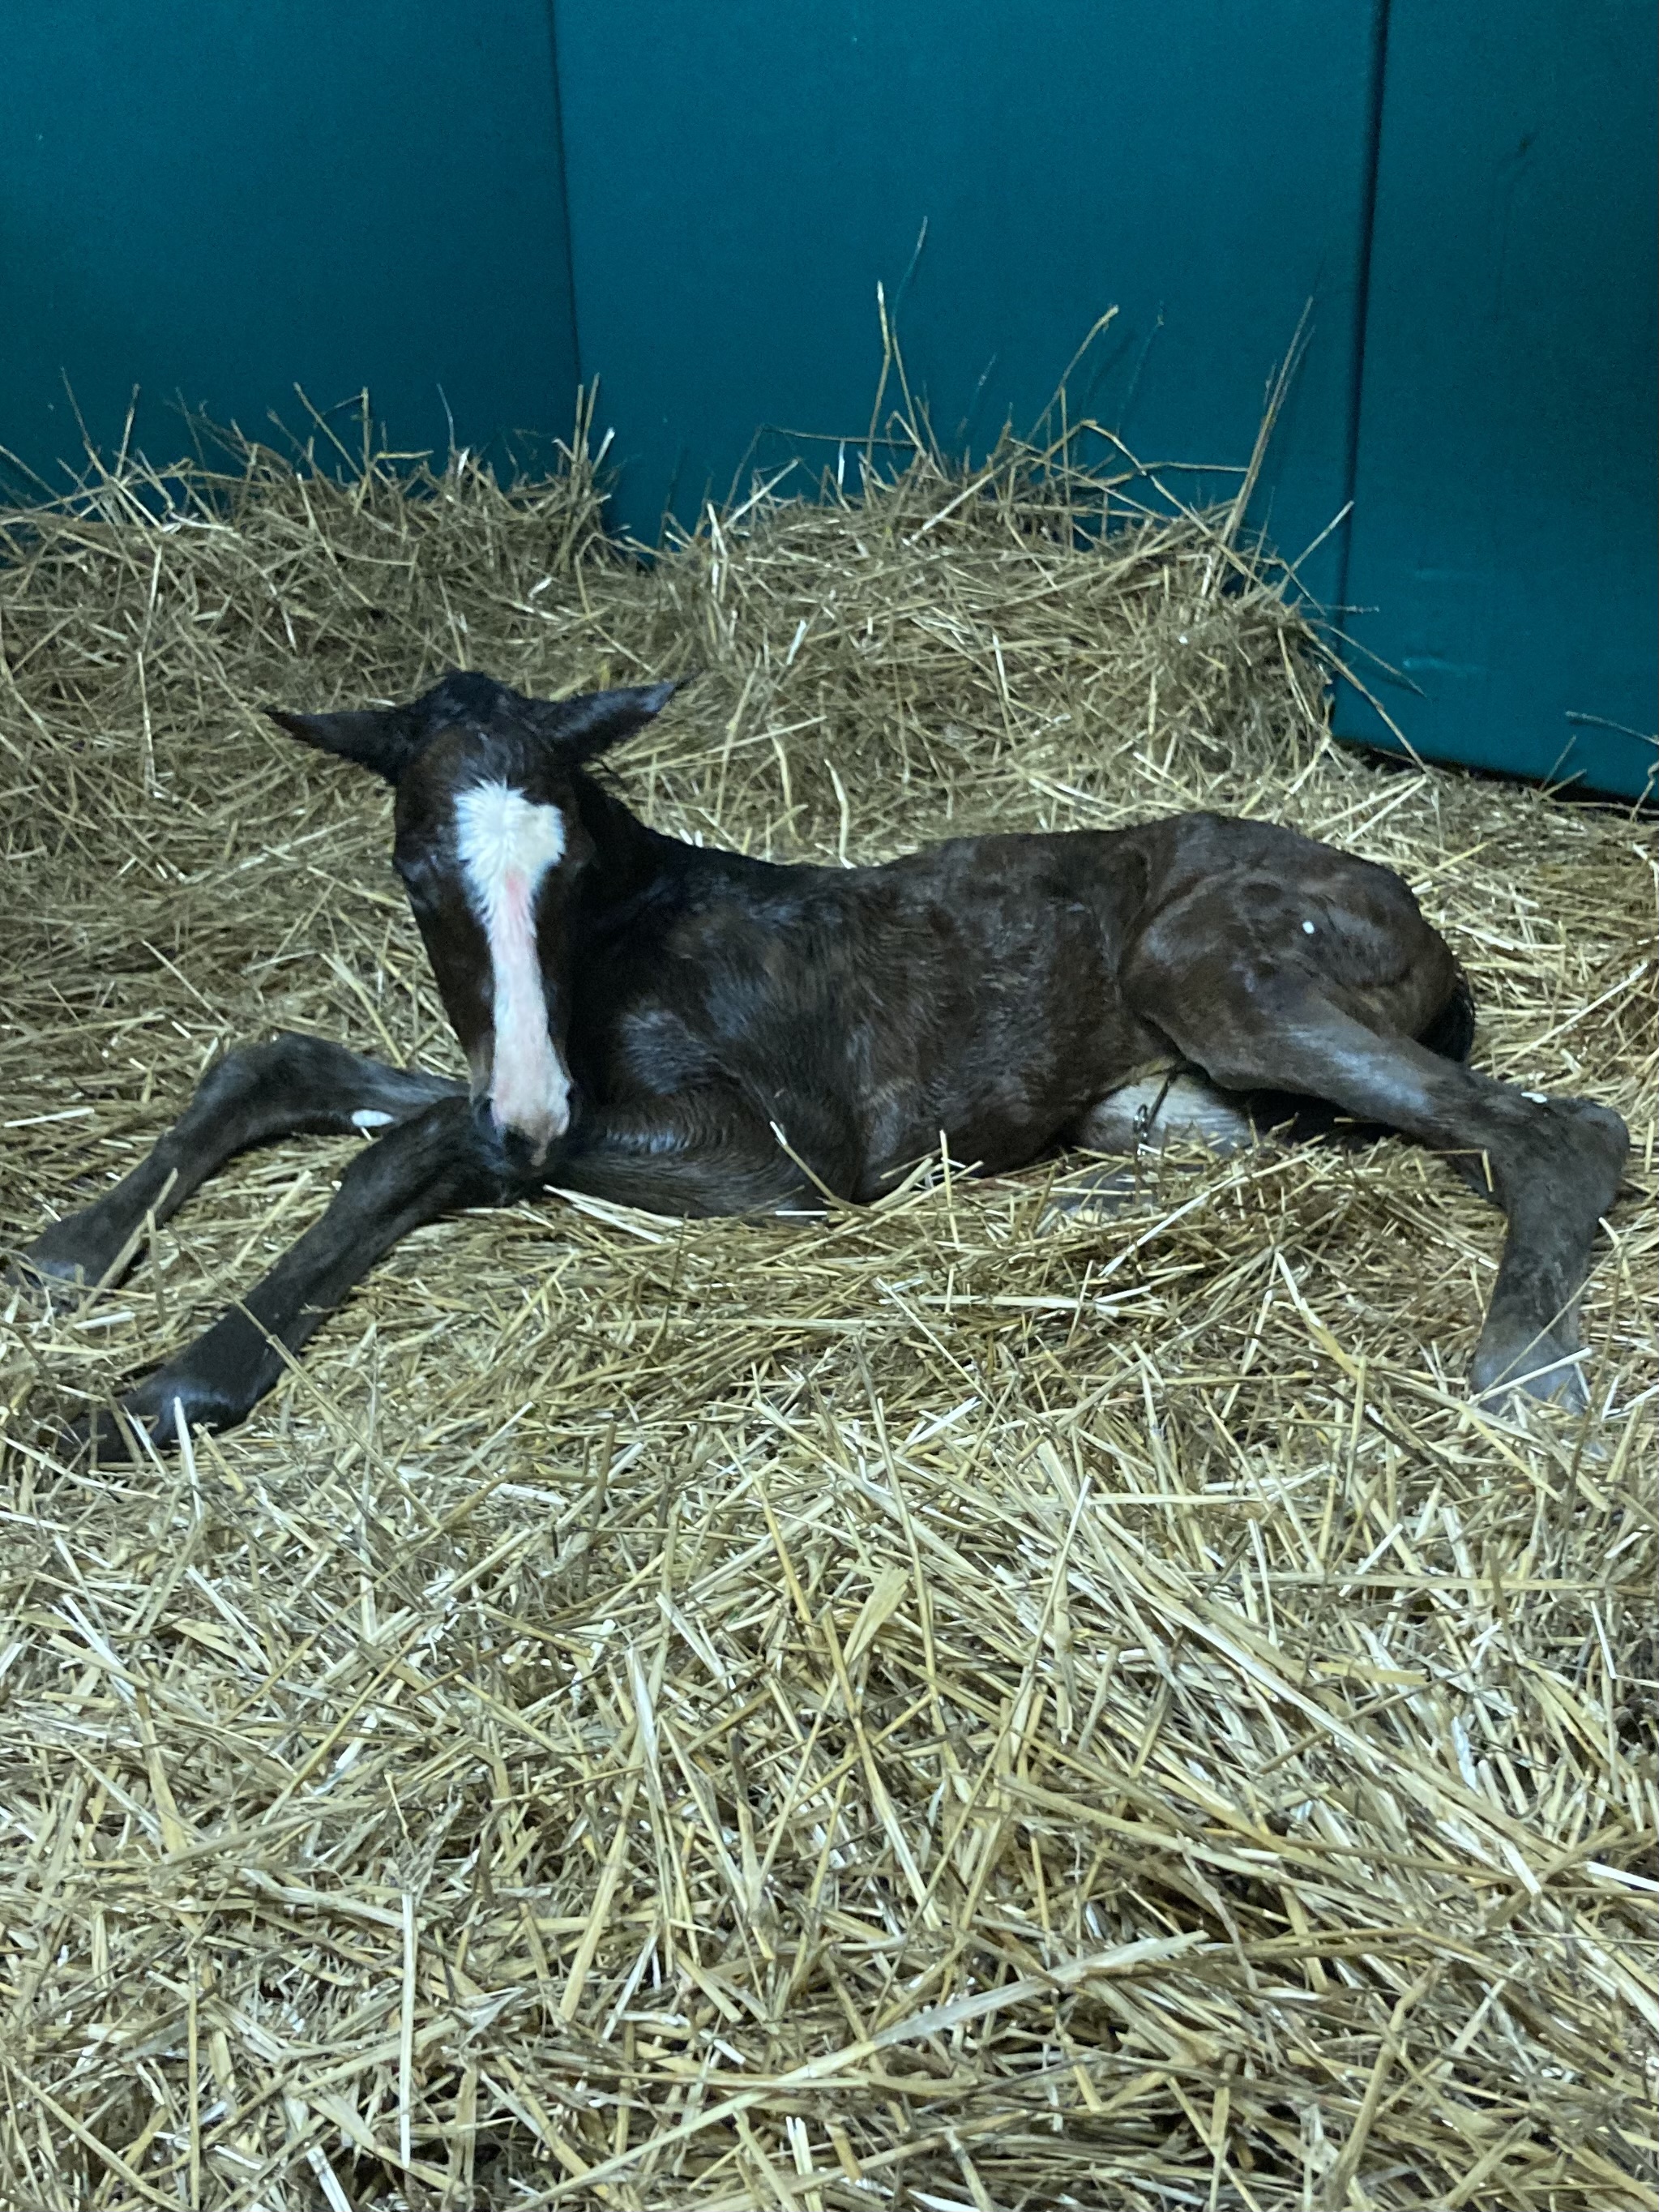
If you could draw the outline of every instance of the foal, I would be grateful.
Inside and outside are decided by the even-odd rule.
[[[1596,1226],[1617,1192],[1628,1138],[1616,1114],[1579,1099],[1540,1100],[1468,1070],[1472,1006],[1452,955],[1396,875],[1273,825],[1195,812],[1117,831],[959,838],[873,868],[785,866],[678,842],[645,827],[584,765],[661,711],[672,684],[538,702],[477,674],[453,674],[407,707],[273,718],[295,738],[378,772],[396,788],[396,861],[472,1077],[469,1086],[292,1034],[231,1053],[209,1070],[183,1118],[117,1188],[46,1231],[23,1256],[36,1279],[94,1285],[234,1152],[291,1131],[383,1131],[352,1160],[328,1209],[242,1302],[121,1401],[128,1419],[169,1442],[180,1419],[221,1428],[241,1419],[372,1264],[410,1231],[456,1208],[501,1206],[550,1185],[673,1216],[811,1211],[823,1191],[866,1202],[939,1143],[989,1173],[1018,1168],[1059,1144],[1105,1150],[1185,1127],[1224,1142],[1249,1138],[1251,1091],[1292,1092],[1463,1156],[1509,1218],[1504,1258],[1472,1369],[1474,1389],[1585,1403],[1574,1313]],[[127,1441],[106,1413],[78,1423],[78,1441],[119,1455]]]

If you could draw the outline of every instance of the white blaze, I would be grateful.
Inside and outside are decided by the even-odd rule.
[[[536,896],[544,876],[562,858],[566,848],[565,823],[560,808],[532,803],[505,783],[485,783],[461,792],[455,801],[458,849],[472,908],[486,934],[492,968],[494,1053],[489,1092],[495,1121],[526,1136],[539,1150],[565,1132],[569,1121],[569,1079],[553,1043],[535,931]]]

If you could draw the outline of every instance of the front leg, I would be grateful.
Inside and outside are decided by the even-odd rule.
[[[411,1231],[460,1207],[501,1204],[533,1188],[535,1179],[516,1172],[506,1159],[499,1137],[462,1097],[444,1098],[394,1127],[351,1161],[327,1210],[251,1291],[173,1360],[123,1398],[120,1409],[161,1444],[174,1443],[179,1419],[217,1430],[239,1422],[282,1376],[285,1352],[296,1352],[375,1262]],[[111,1459],[128,1456],[128,1442],[118,1422],[99,1412],[74,1423],[69,1435],[74,1446]]]
[[[821,1194],[761,1115],[724,1095],[700,1093],[630,1108],[592,1110],[580,1117],[538,1170],[531,1170],[526,1148],[501,1134],[464,1097],[446,1097],[396,1127],[352,1160],[327,1211],[246,1296],[173,1360],[121,1399],[121,1411],[164,1448],[173,1444],[180,1412],[187,1423],[220,1430],[237,1424],[282,1376],[285,1352],[296,1352],[380,1257],[411,1230],[463,1207],[503,1205],[548,1186],[665,1214],[703,1216],[813,1209]],[[81,1419],[69,1431],[73,1447],[110,1459],[129,1455],[126,1435],[106,1412]],[[819,1134],[811,1168],[827,1188],[846,1187],[848,1164]]]
[[[90,1289],[125,1263],[151,1222],[164,1223],[202,1182],[238,1152],[289,1133],[347,1133],[355,1127],[368,1132],[402,1122],[439,1099],[461,1092],[465,1086],[446,1079],[379,1063],[321,1039],[286,1032],[268,1044],[234,1049],[209,1068],[184,1115],[121,1182],[94,1203],[54,1224],[19,1255],[19,1273],[61,1293]]]

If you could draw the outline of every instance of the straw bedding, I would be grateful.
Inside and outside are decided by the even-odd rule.
[[[171,1460],[91,1476],[54,1456],[52,1419],[162,1357],[248,1282],[321,1206],[349,1147],[308,1141],[242,1159],[158,1236],[152,1261],[73,1316],[2,1298],[7,1484],[0,1548],[0,2202],[20,2206],[1255,2208],[1460,2206],[1519,2212],[1652,2204],[1656,1984],[1653,1218],[1652,845],[1629,816],[1334,748],[1313,639],[1229,513],[1083,530],[1111,495],[1085,470],[1008,448],[975,479],[919,451],[896,483],[807,507],[764,495],[643,568],[607,544],[586,459],[510,496],[465,460],[412,488],[377,467],[342,485],[256,452],[161,483],[129,459],[75,501],[11,524],[3,613],[4,1235],[16,1243],[124,1171],[229,1042],[300,1026],[401,1060],[457,1063],[388,863],[384,791],[280,738],[254,710],[407,695],[456,662],[544,691],[703,672],[615,773],[648,819],[778,856],[877,857],[954,830],[1106,824],[1198,803],[1275,816],[1401,869],[1473,971],[1489,1069],[1616,1103],[1633,1128],[1632,1180],[1585,1303],[1594,1413],[1480,1419],[1461,1384],[1501,1225],[1436,1161],[1405,1145],[1148,1164],[1119,1210],[1054,1219],[1049,1188],[1076,1161],[981,1185],[941,1158],[882,1207],[806,1226],[670,1224],[558,1200],[436,1224],[399,1248],[246,1427]]]

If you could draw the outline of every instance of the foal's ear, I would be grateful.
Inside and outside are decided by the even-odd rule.
[[[398,708],[318,714],[293,713],[272,708],[264,710],[271,720],[297,740],[374,770],[394,784],[428,732],[412,708]]]
[[[555,702],[533,702],[533,724],[539,736],[554,744],[569,758],[580,763],[595,757],[653,720],[679,686],[678,678],[648,686],[613,689]]]

